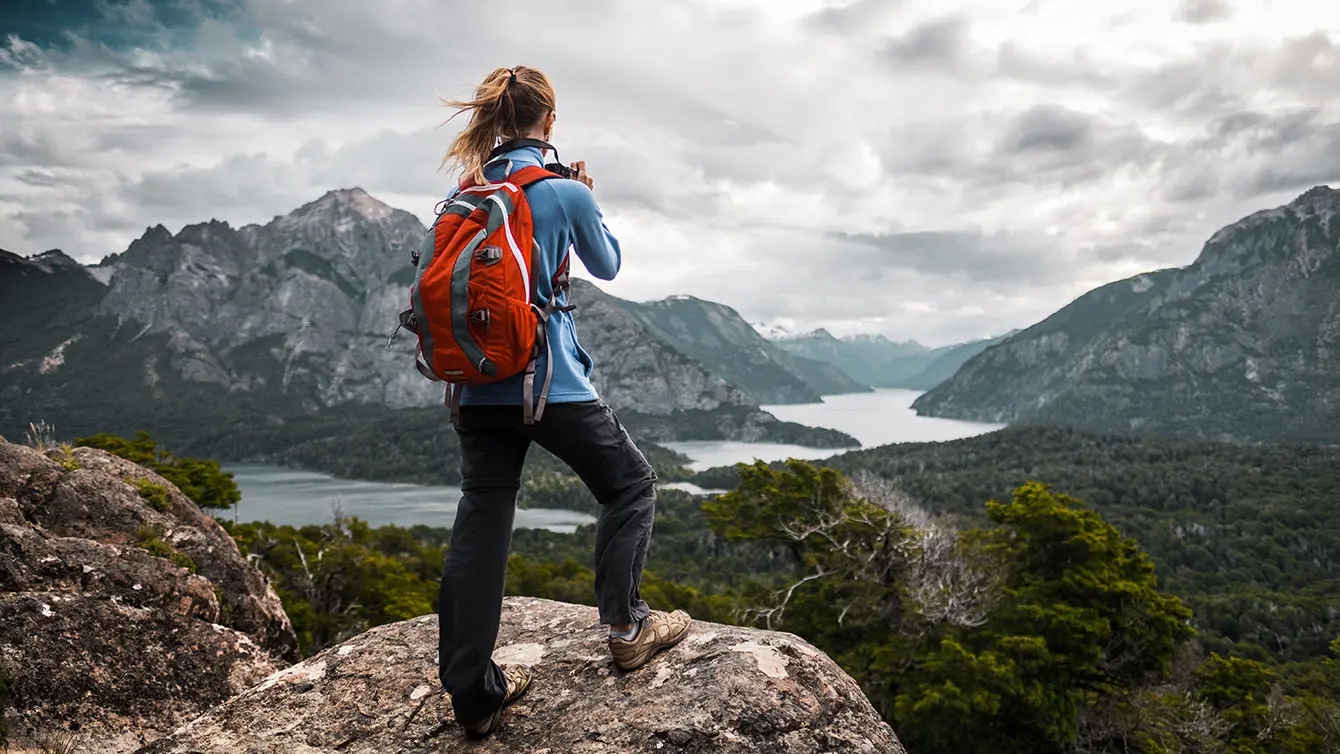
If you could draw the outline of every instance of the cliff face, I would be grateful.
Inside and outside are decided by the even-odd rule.
[[[144,748],[140,754],[292,754],[411,752],[584,752],[591,754],[651,751],[900,754],[905,751],[854,683],[827,656],[793,635],[698,622],[686,640],[631,674],[614,671],[595,609],[530,598],[508,597],[505,602],[496,660],[530,665],[535,678],[526,696],[509,708],[499,731],[481,743],[469,743],[455,723],[436,677],[437,618],[431,616],[379,627],[285,670]]]
[[[1340,442],[1340,250],[1340,191],[1318,186],[1284,207],[1256,213],[1213,234],[1192,266],[1143,275],[1092,291],[1051,317],[969,361],[954,377],[923,396],[914,405],[921,414],[993,421],[1044,421],[1111,430],[1139,430],[1224,440],[1290,440]]]
[[[296,638],[279,600],[263,575],[243,558],[229,535],[165,479],[132,463],[95,449],[38,451],[0,440],[0,674],[6,679],[13,712],[7,716],[15,745],[21,750],[46,734],[75,727],[85,741],[103,744],[97,751],[126,752],[248,687],[298,658]],[[152,489],[153,505],[144,491]]]

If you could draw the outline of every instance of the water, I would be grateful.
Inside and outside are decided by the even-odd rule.
[[[824,397],[823,403],[766,406],[762,407],[781,420],[840,430],[854,437],[866,448],[893,443],[955,440],[994,431],[1006,425],[917,416],[910,406],[922,392],[896,389],[881,389],[873,392]],[[691,458],[691,469],[698,470],[759,459],[770,462],[790,458],[813,460],[828,457],[838,452],[832,449],[776,444],[727,441],[697,441],[666,444]]]
[[[266,520],[276,524],[302,525],[323,523],[332,519],[333,505],[337,502],[346,516],[356,516],[374,526],[393,524],[401,526],[423,525],[450,528],[462,490],[458,487],[343,480],[319,473],[266,465],[244,464],[224,468],[232,473],[243,497],[236,513],[239,521]],[[593,523],[595,519],[589,515],[575,511],[544,509],[517,509],[514,528],[540,528],[569,533],[581,525]],[[221,515],[232,516],[232,510]]]
[[[340,480],[323,474],[263,465],[238,465],[225,468],[233,473],[243,498],[237,512],[240,521],[266,520],[279,524],[304,525],[329,521],[337,500],[345,515],[357,516],[374,526],[388,524],[451,527],[461,490],[457,487]],[[991,432],[1004,426],[915,416],[910,407],[920,392],[886,389],[868,393],[826,397],[822,403],[763,407],[780,419],[845,431],[868,448],[889,443],[951,440]],[[774,461],[791,457],[813,460],[839,453],[833,449],[762,443],[714,441],[672,443],[667,445],[689,456],[694,470],[757,460]],[[543,509],[518,509],[515,521],[516,528],[543,528],[561,532],[573,532],[577,526],[595,522],[590,515],[574,511]],[[689,483],[669,483],[662,486],[701,495],[716,493]]]

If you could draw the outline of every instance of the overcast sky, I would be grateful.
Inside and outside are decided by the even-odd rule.
[[[5,0],[0,11],[0,247],[26,255],[57,247],[86,262],[123,249],[149,225],[181,226],[214,218],[239,226],[285,213],[333,188],[358,187],[425,220],[453,179],[437,167],[459,120],[445,127],[437,96],[462,97],[496,65],[528,64],[549,72],[558,92],[557,144],[564,160],[586,159],[610,228],[624,243],[624,269],[607,291],[638,300],[688,293],[732,305],[748,318],[805,330],[822,325],[839,334],[870,331],[937,345],[1030,325],[1092,287],[1146,270],[1190,263],[1210,233],[1252,211],[1285,203],[1314,184],[1340,185],[1340,17],[1319,0],[855,0],[457,2],[453,0],[105,0]]]

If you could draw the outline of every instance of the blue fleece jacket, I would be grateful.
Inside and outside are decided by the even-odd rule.
[[[534,237],[540,248],[537,265],[539,295],[544,301],[553,298],[553,276],[570,248],[594,278],[612,281],[621,267],[621,252],[619,243],[606,227],[591,190],[576,180],[550,179],[533,184],[525,190],[533,219]],[[590,380],[594,361],[579,344],[572,313],[560,312],[551,317],[548,324],[549,356],[541,355],[536,368],[535,389],[537,397],[546,371],[546,358],[554,358],[553,375],[548,400],[552,403],[595,401],[598,395]],[[461,405],[521,405],[523,401],[523,374],[493,383],[466,386],[461,397]],[[501,180],[510,172],[528,165],[543,166],[543,153],[536,147],[524,147],[507,152],[485,169],[485,178],[491,181]],[[560,296],[559,304],[568,304],[565,296]]]

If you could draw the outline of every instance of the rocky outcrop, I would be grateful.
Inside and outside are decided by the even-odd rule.
[[[382,626],[288,668],[143,749],[141,754],[336,754],[399,752],[617,753],[650,751],[893,754],[905,751],[854,682],[824,654],[793,635],[698,622],[686,640],[632,674],[614,671],[595,609],[544,600],[507,597],[495,659],[530,665],[535,679],[527,695],[509,709],[498,732],[480,744],[466,742],[436,679],[436,620],[433,616]]]
[[[97,449],[39,451],[0,440],[0,665],[13,709],[6,717],[18,749],[53,731],[74,729],[98,751],[126,752],[265,678],[297,657],[296,638],[278,598],[261,573],[246,562],[227,533],[170,483],[150,471]]]
[[[1104,430],[1155,432],[1218,440],[1340,442],[1340,296],[1340,191],[1317,186],[1286,206],[1253,214],[1211,236],[1192,266],[1143,275],[1096,289],[1050,317],[969,361],[953,378],[918,399],[914,406],[921,414],[990,421],[1059,423]]]

